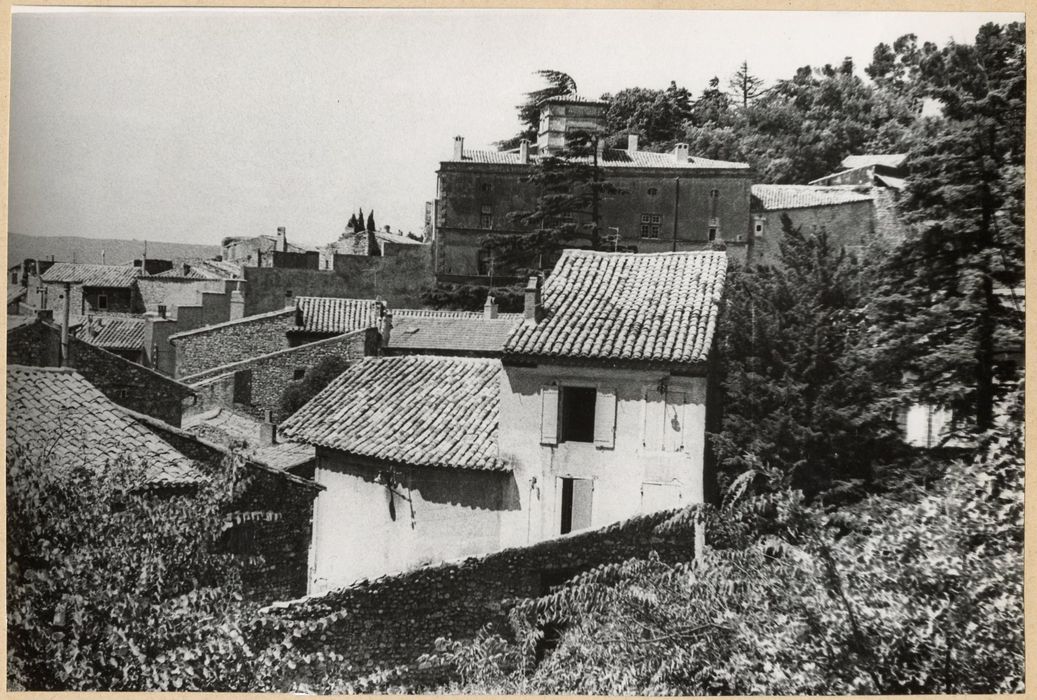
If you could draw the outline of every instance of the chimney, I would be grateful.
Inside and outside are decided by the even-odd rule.
[[[190,265],[186,263],[182,263],[182,276],[186,277],[190,274],[191,269]]]
[[[386,311],[381,318],[381,326],[380,330],[381,334],[381,347],[385,348],[389,345],[392,327],[393,327],[391,311]]]
[[[159,318],[165,319],[167,316],[167,306],[163,304],[157,305],[157,310]]]
[[[524,304],[524,318],[526,323],[537,323],[544,318],[544,314],[541,299],[541,278],[538,276],[531,276],[528,281],[525,291]]]
[[[280,245],[280,250],[287,253],[286,229],[285,227],[277,227],[277,240]],[[275,245],[275,250],[277,249]]]
[[[690,151],[688,143],[678,143],[675,147],[673,152],[674,154],[674,159],[676,163],[681,164],[689,162],[690,158]]]
[[[464,153],[463,144],[464,140],[462,136],[455,136],[454,140],[453,161],[459,161],[463,160]]]
[[[525,164],[529,164],[529,149],[530,143],[528,139],[521,139],[519,145],[519,157],[520,163]]]
[[[101,264],[104,265],[106,261],[105,258],[105,250],[103,249],[100,251],[101,255]]]
[[[488,295],[484,307],[484,319],[496,319],[498,316],[498,306],[493,295]]]
[[[628,138],[627,151],[629,155],[633,156],[638,150],[639,135],[635,133],[629,133]]]
[[[264,417],[259,427],[259,442],[261,447],[270,446],[276,444],[277,440],[276,434],[277,426],[273,421],[272,416],[272,412],[269,408],[264,411]]]
[[[230,292],[229,309],[229,320],[237,320],[244,317],[244,298],[242,293],[239,289],[235,289]]]
[[[64,300],[63,312],[61,324],[60,346],[61,344],[60,366],[65,367],[69,366],[69,329],[71,298],[71,288],[72,284],[81,284],[81,281],[72,282],[68,281],[63,283],[64,290],[63,294]]]
[[[295,308],[295,302],[292,291],[291,289],[286,289],[285,294],[285,299],[284,308]]]

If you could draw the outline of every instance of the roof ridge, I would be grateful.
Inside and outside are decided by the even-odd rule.
[[[52,373],[75,374],[79,374],[74,368],[68,367],[56,367],[13,364],[7,364],[8,371],[39,371]]]

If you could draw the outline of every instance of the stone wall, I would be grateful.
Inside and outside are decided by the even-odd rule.
[[[238,362],[213,368],[182,379],[198,392],[198,403],[194,409],[202,411],[221,406],[241,411],[258,418],[263,418],[267,410],[272,412],[274,422],[279,422],[288,417],[279,409],[282,393],[295,379],[298,370],[307,371],[326,357],[335,356],[355,361],[378,352],[379,335],[375,329],[362,329],[328,339],[281,350]],[[245,403],[235,401],[235,383],[248,382],[249,401]]]
[[[431,246],[424,245],[403,247],[393,256],[334,255],[332,270],[313,270],[245,267],[244,274],[246,280],[245,299],[245,315],[264,313],[282,308],[288,291],[293,297],[314,296],[375,299],[380,296],[392,307],[407,308],[421,307],[421,293],[433,285]]]
[[[653,550],[665,561],[689,561],[694,555],[694,534],[690,525],[664,526],[674,513],[670,511],[641,516],[597,530],[578,533],[528,546],[362,582],[322,596],[274,606],[271,612],[295,625],[295,645],[305,653],[325,649],[342,654],[357,676],[398,666],[409,666],[403,677],[412,682],[434,682],[442,679],[444,669],[418,667],[417,658],[432,651],[436,637],[471,638],[482,626],[490,624],[495,632],[510,635],[507,614],[517,599],[538,596],[576,574],[601,565],[637,557],[644,558]]]
[[[305,594],[312,523],[313,500],[322,488],[313,482],[246,460],[238,494],[230,517],[234,524],[224,535],[223,546],[248,557],[243,576],[244,591],[253,600],[264,602],[297,598]],[[196,461],[211,474],[226,468],[231,457],[228,450],[178,429],[142,416],[136,416],[142,424],[186,456]]]
[[[295,309],[281,309],[281,310],[217,324],[170,336],[169,340],[175,348],[175,369],[177,377],[193,376],[208,370],[280,350],[288,346],[286,332],[295,326]]]
[[[837,247],[844,247],[851,252],[863,250],[873,237],[874,227],[873,204],[870,200],[833,205],[766,211],[757,215],[757,219],[763,223],[763,230],[755,235],[753,243],[753,261],[757,264],[774,264],[780,254],[780,241],[783,234],[781,218],[783,213],[788,214],[794,227],[800,227],[804,233],[824,230],[828,233],[830,242]]]
[[[74,337],[70,337],[68,364],[112,401],[121,406],[177,426],[181,424],[184,400],[194,394],[190,388],[159,373]],[[39,322],[17,328],[7,334],[8,348],[7,363],[37,366],[58,366],[60,353],[60,328],[44,323]]]

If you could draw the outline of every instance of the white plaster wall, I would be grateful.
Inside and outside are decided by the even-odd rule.
[[[502,375],[500,444],[501,454],[514,464],[515,484],[523,507],[520,513],[502,513],[502,546],[516,546],[560,535],[560,477],[587,478],[594,480],[591,527],[598,527],[649,511],[703,501],[706,377],[670,377],[665,373],[551,365],[540,365],[534,368],[507,367]],[[614,448],[601,448],[592,443],[563,442],[555,446],[541,445],[542,386],[553,383],[572,386],[593,386],[617,391]],[[657,390],[665,378],[670,396],[683,391],[688,401],[676,425],[665,417],[664,395]],[[668,433],[661,428],[664,421],[670,426]]]
[[[309,593],[314,594],[345,586],[357,580],[402,571],[426,564],[496,551],[500,546],[500,511],[518,506],[510,496],[510,475],[450,469],[412,468],[399,470],[400,482],[393,495],[395,519],[390,514],[388,488],[375,480],[379,467],[358,464],[341,455],[321,453],[314,479],[327,488],[316,497],[311,562],[312,569]]]

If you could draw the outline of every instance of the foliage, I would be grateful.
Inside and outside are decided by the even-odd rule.
[[[743,61],[736,72],[729,81],[728,85],[736,99],[738,99],[742,107],[747,107],[750,101],[754,100],[760,96],[765,92],[763,88],[764,82],[762,79],[750,73],[747,61]]]
[[[1023,286],[1023,212],[1025,113],[1025,39],[1022,24],[986,25],[981,28],[974,46],[951,43],[940,52],[929,51],[920,68],[926,81],[925,94],[940,99],[944,107],[944,118],[919,122],[912,134],[911,173],[900,209],[912,232],[885,264],[880,292],[872,311],[874,363],[898,368],[912,376],[902,393],[905,399],[953,409],[959,431],[990,428],[997,400],[1011,384],[1013,365],[998,350],[1022,346],[1022,313],[1010,290]]]
[[[279,406],[285,417],[294,414],[350,366],[349,360],[340,356],[333,355],[321,359],[312,368],[308,369],[302,379],[291,382],[282,393]]]
[[[729,273],[726,305],[718,338],[722,366],[723,412],[721,431],[711,436],[725,484],[741,474],[765,466],[778,470],[789,482],[811,496],[845,482],[871,480],[874,468],[891,457],[898,442],[893,407],[886,402],[881,383],[860,363],[856,350],[862,339],[862,316],[867,299],[861,281],[867,270],[831,244],[826,232],[808,234],[794,228],[785,216],[778,264],[753,270],[737,269]]]
[[[535,209],[509,212],[508,217],[520,231],[490,234],[483,244],[491,253],[498,271],[511,275],[527,276],[551,270],[564,248],[579,247],[600,250],[602,241],[599,225],[599,211],[602,200],[620,191],[605,179],[598,159],[599,133],[575,132],[568,134],[566,148],[557,154],[542,155],[532,164],[524,180],[532,185],[536,194]]]
[[[462,674],[449,691],[615,695],[976,693],[1021,692],[1023,679],[1022,536],[1023,458],[1020,411],[1016,418],[986,436],[972,463],[954,462],[931,490],[867,499],[851,509],[829,512],[796,492],[778,489],[729,501],[719,510],[704,514],[714,544],[694,563],[676,566],[652,557],[594,569],[544,597],[523,601],[513,610],[516,642],[483,633],[469,643],[440,643],[444,661],[453,662]],[[562,630],[556,648],[544,654],[544,630]]]
[[[693,100],[690,91],[671,82],[670,86],[664,90],[655,90],[644,88],[627,88],[612,95],[606,94],[601,98],[610,104],[606,115],[607,132],[611,134],[636,133],[640,134],[639,148],[669,148],[680,139],[685,121],[691,118]]]
[[[366,230],[370,232],[376,232],[376,227],[375,222],[372,210],[368,215],[366,222]]]
[[[483,311],[488,294],[493,296],[501,313],[521,312],[524,307],[524,284],[501,287],[488,287],[479,285],[445,284],[436,285],[422,293],[422,303],[432,308],[471,311]]]
[[[7,463],[8,630],[8,681],[11,687],[34,690],[207,690],[248,688],[252,682],[251,651],[240,633],[240,622],[250,609],[241,601],[238,563],[218,547],[231,490],[229,483],[221,479],[195,493],[159,494],[137,489],[139,466],[120,460],[102,474],[83,468],[63,470],[19,454]]]

